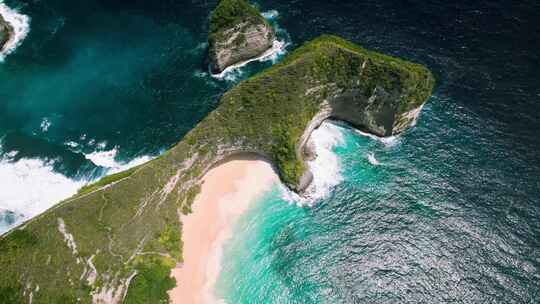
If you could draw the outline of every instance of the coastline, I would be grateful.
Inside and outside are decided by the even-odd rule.
[[[214,78],[221,79],[225,78],[229,74],[237,70],[252,62],[257,61],[261,62],[263,61],[272,60],[279,55],[283,53],[287,45],[285,41],[276,40],[273,41],[272,47],[271,47],[260,55],[256,57],[231,65],[226,68],[221,72],[216,74],[212,73],[209,65],[209,72],[210,76]]]
[[[259,195],[270,188],[274,182],[278,181],[278,177],[272,167],[268,162],[258,159],[250,159],[240,160],[234,159],[214,167],[204,176],[200,194],[196,198],[192,208],[193,212],[187,216],[182,216],[182,236],[184,261],[182,265],[172,270],[172,276],[177,280],[177,286],[169,292],[171,303],[181,304],[198,303],[219,303],[220,301],[214,296],[213,289],[220,273],[223,245],[232,235],[234,225],[239,217],[246,212]]]

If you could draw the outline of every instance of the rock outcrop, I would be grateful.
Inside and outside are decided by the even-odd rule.
[[[269,23],[265,20],[257,9],[249,4],[244,0],[221,0],[216,9],[213,11],[210,22],[209,45],[209,56],[211,69],[213,73],[220,73],[228,67],[232,65],[258,57],[271,48],[275,39],[275,34],[273,29]]]
[[[0,15],[0,52],[4,51],[4,48],[6,44],[11,38],[13,35],[13,29],[11,25]]]
[[[26,223],[22,229],[17,229],[0,238],[0,297],[10,303],[86,303],[120,302],[123,297],[137,303],[161,303],[167,300],[166,288],[171,288],[168,271],[182,260],[180,233],[181,225],[179,213],[189,214],[204,174],[215,164],[235,155],[257,153],[274,164],[283,182],[300,193],[311,182],[311,176],[304,163],[304,158],[314,156],[304,149],[311,132],[325,119],[331,118],[344,120],[365,131],[384,136],[401,132],[416,119],[417,114],[432,92],[435,79],[426,67],[367,50],[334,36],[324,36],[307,43],[270,68],[240,83],[222,96],[219,105],[175,146],[156,159],[140,166],[105,178],[80,190],[78,194]],[[147,289],[162,291],[148,295]]]

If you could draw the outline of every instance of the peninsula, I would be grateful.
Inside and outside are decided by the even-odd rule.
[[[210,18],[209,35],[208,39],[209,43],[209,56],[211,69],[213,73],[220,73],[230,66],[242,62],[255,58],[261,55],[271,48],[275,39],[275,34],[270,24],[266,21],[258,10],[244,0],[221,0],[216,8],[212,13]]]
[[[193,202],[200,195],[202,179],[210,170],[231,160],[254,154],[273,164],[282,183],[301,194],[311,180],[303,160],[311,154],[305,144],[312,131],[328,118],[345,121],[364,131],[381,136],[388,136],[402,132],[414,121],[433,90],[434,78],[429,70],[423,66],[367,50],[335,36],[323,36],[305,44],[287,56],[283,61],[240,83],[222,96],[218,107],[205,118],[177,144],[158,158],[130,170],[106,177],[94,184],[83,187],[77,195],[60,203],[46,212],[0,238],[0,299],[10,303],[163,303],[169,299],[168,291],[181,283],[171,278],[171,270],[183,262],[182,218],[191,216]],[[202,197],[212,196],[203,192]]]

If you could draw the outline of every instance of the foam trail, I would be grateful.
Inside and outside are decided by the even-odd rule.
[[[16,162],[12,162],[9,155],[0,158],[0,178],[2,190],[0,192],[0,234],[26,220],[38,215],[62,200],[76,194],[79,188],[87,182],[83,180],[78,181],[70,179],[60,173],[54,172],[52,162],[44,161],[40,159],[21,159]]]
[[[380,137],[375,135],[357,130],[354,130],[357,134],[368,137],[374,140],[378,141],[382,143],[387,147],[391,147],[394,146],[399,143],[399,136]]]
[[[341,173],[342,169],[340,163],[339,157],[332,151],[335,147],[345,145],[345,140],[343,134],[343,128],[330,122],[323,122],[320,127],[312,132],[309,140],[311,145],[315,148],[315,152],[317,156],[314,160],[306,162],[309,169],[313,175],[313,181],[304,192],[303,197],[283,187],[283,198],[291,202],[295,202],[299,205],[305,205],[312,206],[315,202],[328,196],[331,192],[333,188],[343,180]]]
[[[46,117],[44,117],[40,125],[40,128],[42,132],[47,132],[50,127],[52,124],[50,120]]]
[[[16,49],[22,42],[30,31],[30,17],[20,13],[15,10],[10,8],[5,4],[3,0],[0,0],[0,14],[3,18],[13,29],[14,33],[10,39],[8,40],[3,49],[0,53],[0,62],[3,62],[6,56],[14,52]]]
[[[223,79],[233,81],[243,74],[239,69],[252,62],[257,61],[262,62],[270,60],[274,63],[281,56],[286,53],[286,48],[289,44],[284,41],[274,40],[271,48],[258,57],[254,58],[232,65],[228,67],[219,74],[214,74],[210,73],[211,76],[218,79]]]
[[[369,163],[375,166],[381,165],[380,164],[380,163],[375,157],[374,153],[371,153],[371,152],[367,154],[367,158]]]
[[[276,10],[268,10],[270,11],[263,12],[261,13],[264,18],[268,20],[272,20],[276,19],[279,15],[279,12]]]

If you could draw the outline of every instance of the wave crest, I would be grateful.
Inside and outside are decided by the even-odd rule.
[[[24,158],[14,162],[7,155],[0,159],[0,181],[2,181],[2,191],[0,191],[0,234],[17,225],[43,212],[60,201],[77,193],[78,189],[87,182],[84,180],[74,180],[54,171],[53,162],[39,159],[32,159]]]
[[[313,176],[313,180],[304,193],[302,197],[295,193],[284,187],[282,193],[285,200],[296,203],[297,205],[304,206],[304,205],[311,206],[316,202],[329,196],[334,187],[343,180],[341,163],[339,157],[334,151],[336,147],[345,145],[344,131],[342,127],[329,121],[325,121],[315,130],[311,134],[308,145],[313,145],[316,158],[306,163]]]

